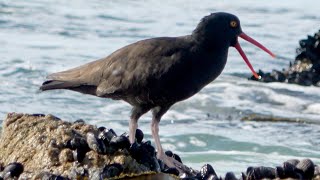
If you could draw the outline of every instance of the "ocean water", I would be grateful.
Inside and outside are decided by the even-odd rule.
[[[160,1],[131,1],[121,0],[117,1],[79,0],[62,1],[36,0],[0,0],[0,122],[4,119],[8,112],[38,113],[53,114],[65,120],[74,121],[80,118],[91,124],[113,128],[116,132],[121,133],[128,130],[128,118],[130,111],[130,106],[123,102],[104,99],[69,91],[60,90],[40,93],[38,89],[47,74],[68,69],[106,56],[121,47],[142,39],[163,36],[177,36],[190,34],[202,17],[213,12],[222,11],[233,13],[240,18],[243,31],[263,44],[276,54],[277,58],[273,59],[264,52],[250,44],[240,40],[241,45],[256,70],[261,69],[265,71],[285,68],[294,59],[299,40],[319,30],[320,21],[319,8],[320,2],[309,0],[275,1],[277,0],[263,1],[245,0],[241,1],[205,0],[200,2],[188,0]],[[160,124],[161,140],[165,149],[169,149],[179,154],[186,165],[199,169],[204,163],[210,163],[219,175],[228,171],[239,173],[245,171],[247,166],[275,166],[290,158],[310,158],[316,163],[320,164],[320,88],[277,83],[261,83],[246,80],[252,75],[235,48],[230,48],[227,66],[221,76],[203,89],[200,93],[185,101],[175,104],[163,118]],[[244,122],[239,119],[250,114],[272,115],[280,117],[306,119],[309,123],[300,123]],[[151,114],[146,114],[139,120],[139,127],[146,133],[146,139],[151,139],[150,124]]]

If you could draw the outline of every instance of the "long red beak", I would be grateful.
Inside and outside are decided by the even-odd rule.
[[[274,58],[275,56],[273,53],[261,44],[255,40],[244,33],[242,33],[238,36],[245,40],[255,45],[269,54]],[[239,43],[237,42],[235,46],[235,47],[238,51],[250,69],[255,77],[255,78],[259,79],[261,78],[255,71],[252,66],[247,57],[243,51]]]

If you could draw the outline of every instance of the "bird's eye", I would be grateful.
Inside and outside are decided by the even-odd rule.
[[[237,27],[237,22],[235,21],[231,21],[230,24],[231,27],[233,28]]]

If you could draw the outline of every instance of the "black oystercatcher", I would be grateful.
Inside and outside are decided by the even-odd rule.
[[[254,76],[258,78],[257,74],[253,69],[246,56],[242,50],[238,42],[238,37],[245,39],[268,53],[272,56],[274,56],[268,49],[242,32],[239,19],[234,15],[222,12],[217,12],[203,18],[191,35],[176,37],[162,37],[142,40],[124,47],[118,50],[106,57],[70,70],[54,73],[48,76],[48,81],[44,82],[40,88],[42,91],[56,89],[67,89],[104,98],[109,98],[117,100],[123,100],[132,105],[132,109],[129,126],[129,138],[131,143],[135,143],[135,133],[138,126],[137,122],[140,116],[151,110],[153,115],[151,125],[152,133],[156,146],[158,152],[157,157],[163,160],[167,165],[171,166],[178,165],[172,159],[165,155],[160,143],[158,132],[160,119],[174,103],[187,99],[194,95],[220,75],[227,61],[228,49],[231,45],[236,48],[251,70]]]

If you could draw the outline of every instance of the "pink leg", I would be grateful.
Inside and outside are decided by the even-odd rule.
[[[129,139],[131,144],[133,144],[135,141],[135,136],[136,130],[138,127],[138,119],[145,113],[150,110],[150,108],[144,107],[133,107],[132,109],[131,116],[129,124]]]
[[[136,130],[138,127],[138,125],[137,120],[133,119],[131,119],[129,123],[129,139],[131,144],[133,144],[135,142],[135,138]]]
[[[155,143],[157,151],[157,158],[161,160],[169,167],[174,167],[178,169],[180,173],[189,172],[190,172],[190,169],[172,157],[167,156],[164,152],[163,148],[162,148],[159,136],[159,122],[160,120],[153,118],[151,125],[152,135],[155,141]]]

